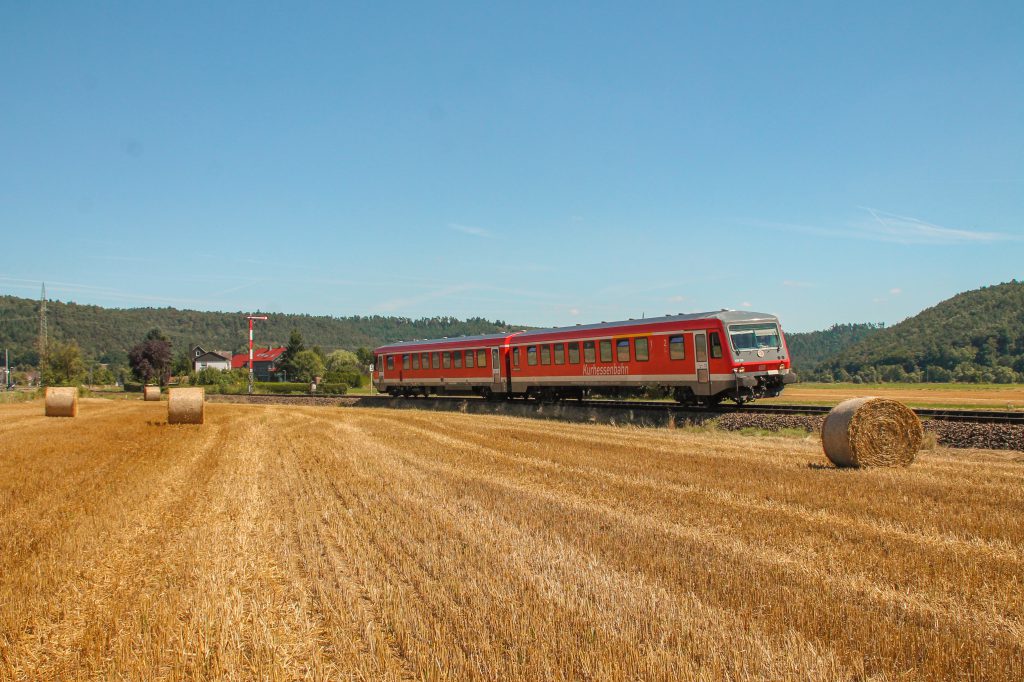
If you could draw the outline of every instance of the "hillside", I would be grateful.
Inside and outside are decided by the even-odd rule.
[[[854,324],[836,324],[825,330],[802,333],[786,333],[786,341],[792,357],[794,368],[801,377],[814,375],[820,364],[844,350],[884,328],[884,324],[868,323],[856,323]]]
[[[47,301],[48,334],[50,338],[77,341],[85,356],[103,362],[124,364],[128,350],[140,341],[149,329],[160,328],[172,342],[175,355],[197,344],[209,349],[242,351],[248,342],[247,323],[242,312],[227,313],[163,308],[108,309],[97,306]],[[335,317],[288,314],[272,314],[267,322],[257,322],[257,345],[285,345],[292,329],[299,329],[307,346],[319,345],[326,351],[340,348],[353,350],[361,346],[372,348],[383,343],[403,340],[496,332],[510,328],[503,322],[475,318],[464,320],[448,317],[413,319],[400,317],[370,316]],[[12,365],[37,363],[37,352],[35,347],[38,331],[38,300],[0,295],[0,351],[4,347],[10,348]]]
[[[898,324],[871,334],[821,364],[818,373],[827,374],[837,380],[882,381],[901,381],[1024,382],[1024,282],[1014,281],[961,293]]]

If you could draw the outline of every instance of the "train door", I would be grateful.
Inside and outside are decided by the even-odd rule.
[[[501,382],[500,349],[494,346],[491,350],[492,382],[491,392],[501,392],[503,389]]]
[[[695,358],[695,362],[698,386],[696,393],[699,395],[708,395],[710,390],[709,384],[710,380],[708,357],[707,337],[705,331],[700,331],[694,333]]]

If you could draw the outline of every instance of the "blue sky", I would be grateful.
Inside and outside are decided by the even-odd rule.
[[[0,267],[0,293],[36,297],[43,279],[52,298],[120,307],[144,305],[322,314],[475,315],[534,325],[566,324],[727,307],[776,312],[790,330],[805,331],[847,321],[898,321],[960,291],[1023,276],[1024,246],[1024,6],[1020,3],[675,3],[343,4],[6,2],[0,6],[0,228],[5,256]]]

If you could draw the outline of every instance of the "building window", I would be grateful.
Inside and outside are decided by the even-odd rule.
[[[466,352],[465,363],[466,368],[474,368],[475,364],[475,353],[472,349]]]
[[[630,362],[630,343],[629,339],[621,339],[616,342],[616,356],[618,362]]]
[[[684,337],[683,335],[669,337],[669,355],[671,360],[681,360],[685,359],[685,348]]]
[[[417,370],[420,368],[420,354],[412,354],[412,369]]]
[[[579,342],[572,342],[568,344],[568,356],[570,364],[579,364],[580,359],[579,346]]]
[[[602,363],[612,363],[612,344],[611,340],[602,340],[599,342],[600,354],[600,359]]]
[[[537,350],[536,346],[527,346],[527,363],[532,366],[537,364]]]
[[[451,352],[442,352],[442,367],[446,369],[451,368]]]
[[[410,369],[411,365],[410,364],[410,358],[408,354],[402,354],[402,368],[405,370]]]
[[[440,369],[440,353],[433,351],[431,360],[433,369]]]
[[[548,345],[543,345],[540,347],[541,357],[541,365],[551,365],[551,347]]]
[[[635,359],[638,361],[649,361],[649,344],[648,340],[645,336],[644,338],[636,338],[634,342],[635,348]]]
[[[477,367],[482,368],[487,368],[487,352],[483,349],[478,349],[477,352]]]
[[[389,370],[393,370],[394,368],[394,358],[392,355],[388,355],[387,358],[387,369]]]
[[[564,344],[560,343],[554,345],[554,363],[557,365],[561,365],[565,363],[565,355]]]
[[[585,341],[583,345],[584,345],[584,363],[596,363],[595,342],[593,341]]]
[[[517,348],[513,348],[512,352],[513,366],[518,368],[520,365],[520,347],[515,347]]]
[[[722,358],[722,348],[719,332],[711,332],[709,336],[710,352],[711,357],[717,359]]]
[[[453,355],[454,367],[457,368],[462,368],[463,351],[455,351]]]

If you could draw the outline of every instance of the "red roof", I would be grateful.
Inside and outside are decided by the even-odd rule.
[[[273,363],[286,349],[286,347],[270,348],[254,349],[253,352],[254,363],[263,362],[269,362]],[[248,365],[249,356],[248,352],[233,355],[231,365],[233,369],[243,368]]]

